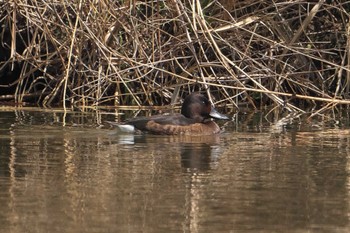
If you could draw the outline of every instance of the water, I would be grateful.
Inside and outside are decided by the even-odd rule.
[[[23,111],[2,111],[0,115],[0,218],[1,232],[284,232],[350,232],[349,155],[350,127],[316,127],[312,124],[299,125],[277,128],[270,123],[257,120],[233,122],[226,125],[226,131],[222,135],[205,137],[188,137],[141,135],[120,135],[108,127],[100,128],[95,122],[111,117],[76,113],[66,114],[57,112]]]

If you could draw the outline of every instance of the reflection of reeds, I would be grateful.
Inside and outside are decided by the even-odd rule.
[[[1,56],[0,71],[1,79],[9,78],[1,71],[19,66],[20,71],[19,78],[0,87],[15,87],[14,95],[0,96],[0,100],[11,99],[20,102],[25,98],[34,98],[36,102],[48,106],[55,104],[81,106],[118,105],[137,106],[158,105],[174,103],[177,96],[196,90],[206,90],[210,97],[214,96],[227,104],[236,105],[236,101],[248,103],[252,107],[274,104],[285,107],[289,110],[297,110],[300,103],[312,104],[316,102],[348,103],[350,69],[348,26],[350,3],[339,3],[335,1],[329,4],[322,0],[314,3],[286,1],[278,1],[273,4],[269,1],[177,1],[73,1],[41,0],[28,2],[10,0],[1,2],[0,14],[2,25],[1,46],[8,55]]]

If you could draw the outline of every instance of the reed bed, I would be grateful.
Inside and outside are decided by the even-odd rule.
[[[1,40],[0,60],[1,90],[12,89],[14,93],[0,94],[0,100],[11,100],[17,103],[31,101],[44,106],[56,105],[82,107],[87,106],[94,107],[103,105],[116,106],[152,106],[178,103],[179,96],[184,96],[193,91],[205,91],[216,105],[237,106],[243,103],[254,109],[271,105],[283,108],[290,112],[301,112],[310,107],[320,111],[342,104],[349,104],[350,72],[350,26],[349,22],[350,1],[289,1],[175,0],[118,0],[0,0]],[[18,69],[18,76],[9,76],[9,71],[13,72]]]

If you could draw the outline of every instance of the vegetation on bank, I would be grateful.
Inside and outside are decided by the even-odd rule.
[[[179,96],[184,96],[193,91],[204,91],[217,105],[236,106],[243,103],[252,108],[272,105],[282,107],[288,111],[302,112],[308,107],[323,110],[342,104],[350,104],[350,36],[350,1],[288,1],[176,0],[151,1],[121,0],[73,0],[38,0],[34,1],[12,0],[0,0],[0,18],[1,22],[0,47],[0,101],[29,102],[47,106],[59,105],[80,107],[105,105],[120,106],[152,106],[178,103]]]

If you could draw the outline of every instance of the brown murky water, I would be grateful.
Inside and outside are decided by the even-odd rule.
[[[96,116],[90,115],[18,111],[0,112],[0,220],[1,232],[173,232],[350,232],[350,172],[350,127],[301,128],[296,126],[277,128],[264,124],[253,123],[243,126],[232,121],[222,135],[208,137],[184,137],[141,135],[118,135],[113,129],[95,127]]]

